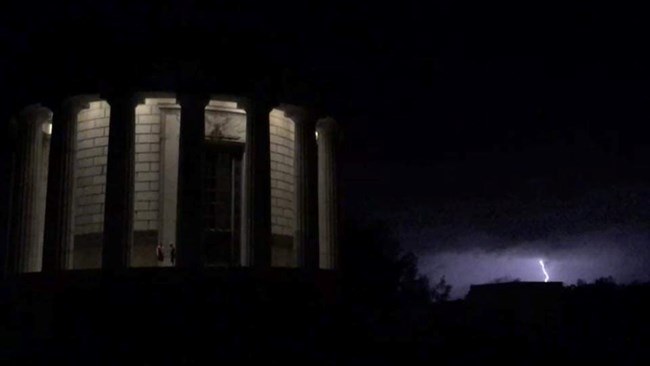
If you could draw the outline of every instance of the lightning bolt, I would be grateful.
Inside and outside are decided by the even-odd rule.
[[[541,267],[545,277],[544,282],[548,282],[549,278],[549,276],[545,268],[545,266],[544,261],[540,259],[539,262],[539,263]]]

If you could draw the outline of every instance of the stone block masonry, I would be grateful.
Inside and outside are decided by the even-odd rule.
[[[295,183],[294,160],[294,122],[284,116],[282,112],[275,110],[270,115],[270,143],[271,175],[271,228],[273,236],[272,245],[272,265],[279,267],[294,267],[296,263],[296,252],[293,246],[293,239],[295,227]]]
[[[106,176],[106,162],[108,147],[110,106],[104,101],[91,102],[88,108],[80,111],[78,115],[78,125],[76,155],[74,226],[76,236],[103,232],[103,222]]]
[[[103,232],[106,183],[106,166],[108,146],[110,107],[105,101],[91,102],[89,108],[81,111],[78,116],[78,125],[76,159],[74,222],[75,234],[75,268],[98,268],[101,262],[101,237]],[[160,110],[156,104],[138,105],[136,112],[135,140],[134,223],[134,247],[155,246],[159,229],[160,149]],[[132,259],[132,265],[138,266],[149,262],[146,258],[150,248],[136,250]]]
[[[161,215],[161,144],[162,138],[161,133],[162,115],[159,105],[160,99],[154,98],[147,98],[145,103],[137,106],[135,112],[136,117],[135,124],[135,163],[134,186],[133,246],[131,252],[131,267],[148,267],[161,265],[156,261],[155,248],[160,239]]]
[[[134,219],[134,231],[158,231],[159,227],[160,176],[160,140],[161,114],[158,105],[151,103],[138,105],[135,112],[136,116],[135,127],[135,160]]]
[[[104,219],[104,207],[106,187],[106,169],[108,146],[110,107],[105,101],[97,101],[89,104],[89,108],[81,110],[77,117],[77,127],[75,165],[73,220],[74,233],[73,248],[73,269],[96,268],[101,267],[102,238]]]
[[[280,116],[275,113],[271,113],[270,121],[271,179],[272,234],[293,236],[295,214],[294,185],[295,181],[294,170],[294,123],[289,119]]]

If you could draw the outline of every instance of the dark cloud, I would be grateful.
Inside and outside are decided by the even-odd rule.
[[[575,198],[563,200],[552,195],[544,195],[539,198],[529,199],[525,197],[503,197],[490,200],[480,199],[444,202],[433,207],[426,203],[409,205],[406,201],[385,213],[378,214],[396,223],[397,227],[403,238],[413,249],[434,251],[457,250],[465,250],[469,246],[474,248],[479,241],[486,251],[506,249],[524,242],[544,240],[554,243],[567,236],[604,231],[614,229],[639,231],[650,230],[650,205],[650,190],[641,186],[629,186],[587,191]]]

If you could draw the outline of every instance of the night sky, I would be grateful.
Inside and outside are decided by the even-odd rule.
[[[650,58],[647,52],[647,10],[610,2],[580,1],[473,2],[455,1],[405,1],[384,4],[336,1],[259,4],[185,1],[180,5],[169,2],[74,2],[34,4],[3,2],[0,14],[0,42],[4,51],[0,63],[0,84],[16,85],[28,75],[62,74],[91,79],[110,66],[115,70],[128,64],[149,65],[146,60],[179,59],[191,65],[215,61],[258,70],[287,70],[322,92],[321,99],[345,130],[341,165],[345,215],[363,221],[378,219],[392,225],[405,248],[419,254],[421,271],[435,280],[444,274],[460,297],[471,283],[511,280],[543,280],[538,260],[545,259],[552,279],[569,283],[610,275],[621,282],[650,280],[650,208],[650,146],[646,126],[650,118]],[[108,50],[122,50],[109,55],[93,46],[99,37]],[[163,52],[160,46],[173,44],[175,52]],[[35,75],[25,85],[36,85]]]

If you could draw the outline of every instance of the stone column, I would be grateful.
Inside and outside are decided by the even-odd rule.
[[[177,266],[187,268],[199,268],[202,264],[202,255],[204,216],[202,197],[203,187],[203,151],[205,135],[205,108],[210,99],[205,95],[181,95],[179,101],[181,108],[179,145],[178,176],[177,221],[176,240],[177,256],[176,260]]]
[[[334,269],[338,267],[339,219],[337,161],[338,127],[335,121],[330,118],[320,119],[317,125],[318,137],[318,185],[319,207],[319,227],[320,267],[326,269]]]
[[[73,201],[76,134],[77,128],[77,115],[85,106],[80,98],[71,98],[58,105],[53,106],[53,117],[52,136],[50,148],[45,228],[43,254],[43,272],[52,272],[66,269],[67,260],[70,255],[72,232]]]
[[[35,238],[29,256],[30,260],[29,267],[29,272],[38,272],[42,271],[43,254],[44,246],[44,235],[46,220],[45,214],[46,212],[47,189],[49,160],[49,153],[51,142],[51,123],[52,113],[48,112],[48,117],[47,121],[41,125],[41,131],[39,141],[41,145],[38,166],[36,175],[37,185],[36,205]]]
[[[297,250],[298,263],[299,267],[310,269],[319,269],[318,205],[317,158],[317,147],[315,134],[317,117],[315,113],[305,108],[294,106],[286,106],[285,115],[293,120],[295,125],[295,151],[294,151],[296,215],[294,241],[294,245]]]
[[[271,266],[271,221],[270,166],[270,122],[269,115],[272,108],[270,103],[262,98],[254,100],[249,100],[246,107],[246,140],[244,170],[243,174],[244,178],[243,206],[242,215],[243,232],[242,243],[242,265],[251,266],[266,268]]]
[[[36,226],[37,218],[37,201],[39,164],[42,158],[42,125],[49,117],[49,110],[36,105],[25,108],[16,118],[17,138],[16,144],[15,167],[12,197],[11,236],[7,266],[8,274],[15,274],[30,271],[30,254],[34,252],[39,230]]]
[[[134,95],[128,93],[107,95],[105,98],[110,106],[109,139],[108,145],[104,221],[102,260],[102,269],[110,271],[124,269],[129,266],[130,252],[133,235],[133,203],[134,181],[134,150],[135,128],[135,108],[138,102]]]

